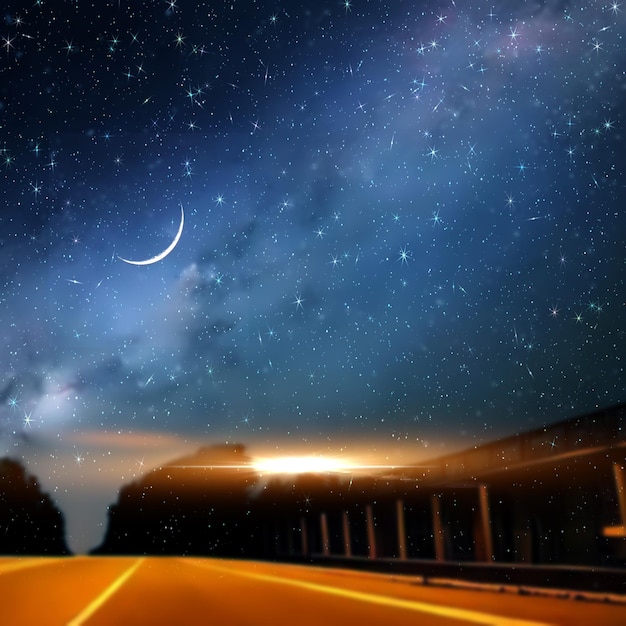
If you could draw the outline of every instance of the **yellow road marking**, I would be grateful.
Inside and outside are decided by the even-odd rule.
[[[67,626],[80,626],[87,620],[130,578],[142,563],[145,558],[140,558],[129,568],[124,572],[98,596],[78,615],[74,619],[67,623]]]
[[[332,586],[290,579],[278,576],[241,571],[203,562],[189,561],[185,559],[183,561],[203,569],[207,569],[238,576],[269,582],[297,587],[313,591],[379,605],[403,609],[490,626],[551,626],[542,622],[523,620],[465,609],[443,606],[417,601],[400,599],[381,595],[344,589]]]

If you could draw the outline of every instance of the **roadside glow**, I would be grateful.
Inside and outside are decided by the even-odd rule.
[[[243,464],[183,465],[168,465],[164,467],[180,469],[233,470],[251,470],[260,475],[273,474],[289,475],[307,473],[319,474],[324,473],[340,473],[352,475],[371,475],[404,468],[426,467],[428,466],[373,464],[365,464],[338,458],[310,455],[292,455],[290,456],[266,457],[252,459],[250,463]]]
[[[320,473],[338,473],[352,471],[356,466],[346,461],[334,458],[315,456],[286,456],[282,457],[258,459],[253,462],[253,466],[256,471],[262,474],[272,473],[277,474]]]

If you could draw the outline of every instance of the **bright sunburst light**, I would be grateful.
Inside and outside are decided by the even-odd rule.
[[[358,466],[345,460],[330,457],[316,456],[311,455],[307,456],[285,456],[269,458],[256,459],[253,464],[255,470],[262,474],[270,473],[275,474],[321,473],[334,473],[351,472]]]

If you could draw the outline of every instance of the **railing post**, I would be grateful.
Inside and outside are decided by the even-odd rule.
[[[445,561],[445,556],[444,529],[443,526],[441,512],[441,506],[439,494],[432,494],[431,498],[433,522],[433,531],[434,539],[435,557],[437,561]]]
[[[344,544],[345,556],[348,557],[352,556],[350,531],[348,511],[344,510],[342,513],[342,523]]]
[[[621,463],[613,462],[613,472],[615,480],[618,505],[620,517],[620,525],[626,526],[626,479],[624,470]]]
[[[622,463],[618,462],[612,462],[612,467],[615,483],[617,504],[618,506],[619,520],[617,525],[605,526],[603,530],[604,537],[622,538],[626,538],[626,474]],[[620,555],[624,549],[623,545],[620,550]]]
[[[368,557],[371,559],[377,559],[376,539],[375,532],[374,519],[372,505],[368,504],[366,507],[366,520],[367,528],[368,550]]]
[[[404,514],[404,505],[402,499],[397,499],[396,504],[397,530],[398,534],[398,554],[400,560],[407,560],[406,532]]]
[[[328,522],[327,518],[326,513],[321,513],[320,516],[321,536],[322,542],[322,551],[324,556],[330,556],[330,548],[328,528]]]
[[[487,485],[481,484],[479,487],[479,497],[480,521],[485,553],[484,558],[488,562],[494,560],[493,549],[493,545],[490,514]]]

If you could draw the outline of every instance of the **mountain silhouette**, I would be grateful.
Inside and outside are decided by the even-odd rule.
[[[92,550],[92,554],[208,555],[235,558],[270,558],[276,554],[277,548],[290,550],[289,546],[277,546],[278,536],[284,536],[286,523],[296,535],[302,516],[318,519],[321,512],[343,506],[355,506],[365,490],[381,500],[388,499],[392,493],[387,482],[370,477],[310,473],[294,475],[264,476],[256,471],[242,444],[205,446],[195,454],[169,463],[149,472],[139,480],[125,486],[120,491],[117,501],[109,507],[107,529],[102,543]]]
[[[248,509],[251,491],[259,477],[250,466],[251,462],[242,445],[216,445],[202,448],[194,455],[177,460],[149,472],[143,477],[121,489],[116,503],[109,507],[107,528],[103,542],[91,552],[98,554],[203,554],[236,556],[246,554],[250,528]]]
[[[3,457],[0,461],[0,553],[7,555],[66,555],[70,553],[66,543],[64,517],[47,494],[42,492],[35,478],[27,474],[20,462]]]

